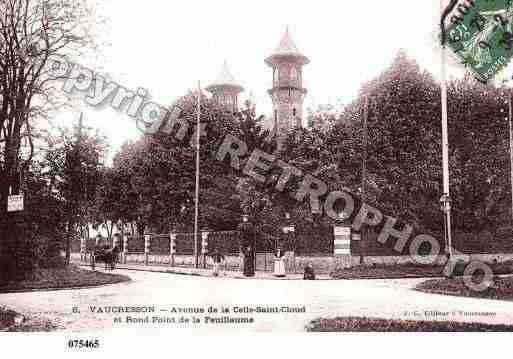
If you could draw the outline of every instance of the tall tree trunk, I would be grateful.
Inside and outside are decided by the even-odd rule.
[[[125,245],[124,244],[125,232],[125,224],[122,220],[121,223],[121,237],[120,239],[122,243],[118,244],[121,246]]]
[[[0,243],[0,283],[6,282],[7,278],[7,263],[6,248],[8,233],[8,222],[9,220],[7,212],[7,202],[8,190],[7,181],[0,181]]]
[[[136,223],[138,235],[143,237],[146,226],[147,225],[143,222],[145,221],[138,220]]]
[[[70,264],[71,254],[71,241],[73,232],[74,224],[73,220],[70,219],[68,222],[68,228],[66,238],[66,264],[68,265]]]
[[[13,156],[12,146],[6,145],[6,153],[5,157],[4,170],[2,174],[3,181],[0,181],[0,257],[0,281],[15,279],[17,268],[16,263],[18,254],[12,251],[16,244],[17,238],[17,230],[14,216],[7,212],[7,204],[10,191],[17,194],[19,190],[19,183],[16,179],[14,167],[18,165]]]
[[[113,246],[112,239],[113,225],[112,221],[110,227],[108,219],[105,223],[105,225],[107,232],[108,242],[111,247]]]

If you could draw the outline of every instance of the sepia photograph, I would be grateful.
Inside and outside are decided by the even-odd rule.
[[[125,350],[150,340],[173,341],[211,334],[234,338],[242,333],[313,336],[325,331],[347,340],[357,332],[372,340],[377,333],[513,332],[513,0],[324,1],[242,1],[0,0],[0,335],[0,347],[17,338],[25,347],[48,338],[68,352],[96,353],[123,336]]]

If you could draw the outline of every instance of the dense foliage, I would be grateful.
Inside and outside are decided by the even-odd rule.
[[[256,115],[256,109],[249,102],[237,113],[226,112],[201,94],[201,122],[207,135],[201,136],[200,207],[199,226],[217,230],[234,230],[239,223],[242,212],[246,211],[259,230],[274,239],[284,224],[295,223],[303,250],[314,248],[320,252],[332,251],[331,242],[317,240],[330,232],[332,221],[324,215],[322,208],[310,208],[308,201],[297,203],[292,195],[299,188],[299,177],[289,181],[283,191],[275,191],[282,170],[274,160],[263,183],[217,160],[215,155],[225,136],[230,133],[247,144],[248,153],[257,148],[327,183],[329,190],[348,190],[358,199],[362,194],[362,165],[365,144],[367,149],[365,192],[366,201],[420,231],[441,233],[442,225],[438,199],[441,195],[441,141],[439,84],[401,51],[392,64],[377,77],[363,86],[355,100],[335,112],[330,108],[310,112],[309,119],[313,126],[292,130],[277,147],[277,140],[264,126],[264,117]],[[130,225],[134,233],[167,233],[172,227],[187,231],[192,229],[194,221],[195,175],[195,138],[197,93],[189,93],[181,99],[182,115],[188,125],[185,136],[178,139],[176,131],[143,136],[136,141],[126,142],[115,155],[111,166],[104,166],[105,140],[80,124],[47,141],[47,150],[32,160],[22,185],[26,194],[27,210],[16,218],[19,242],[5,250],[18,259],[16,266],[24,272],[36,267],[56,265],[62,251],[69,250],[69,240],[78,234],[87,238],[90,225],[103,226],[111,238],[114,230]],[[496,231],[510,226],[510,192],[505,90],[482,85],[466,78],[450,83],[449,91],[450,166],[454,232],[478,234],[486,232],[493,236],[477,238],[482,242],[492,238]],[[368,101],[368,143],[363,142],[364,101]]]

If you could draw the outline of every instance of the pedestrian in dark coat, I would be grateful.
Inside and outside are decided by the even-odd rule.
[[[304,269],[304,280],[314,280],[316,279],[314,270],[310,263],[307,263],[307,264]]]
[[[247,277],[252,277],[255,275],[254,260],[255,259],[254,254],[253,248],[249,245],[243,248],[243,275]]]

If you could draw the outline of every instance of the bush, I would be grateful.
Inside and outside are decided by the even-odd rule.
[[[509,332],[513,331],[513,326],[509,325],[477,323],[464,323],[449,321],[425,321],[401,320],[374,318],[357,317],[339,317],[331,319],[325,319],[321,318],[310,322],[306,329],[311,332],[340,332],[344,331],[373,332],[379,331],[384,332],[462,332],[490,331]]]
[[[31,277],[34,272],[38,269],[53,268],[59,268],[65,266],[65,259],[62,255],[62,242],[61,238],[52,238],[41,235],[29,234],[28,236],[5,242],[1,271],[5,274],[2,282],[13,280],[23,280]]]

